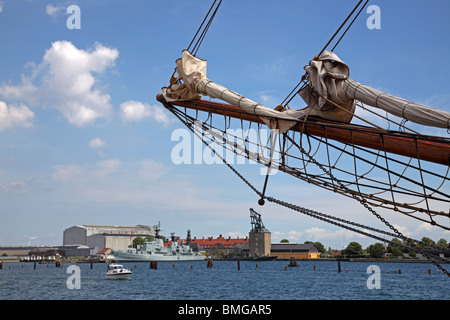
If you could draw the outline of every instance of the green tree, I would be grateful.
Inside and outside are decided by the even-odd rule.
[[[304,243],[306,244],[311,243],[309,244],[314,244],[320,253],[322,254],[326,252],[326,250],[322,243],[318,242],[306,241]]]
[[[420,248],[423,249],[433,249],[433,247],[429,245],[426,244],[431,244],[435,245],[435,242],[431,239],[427,237],[424,237],[420,240],[425,244],[420,244]]]
[[[343,254],[348,255],[355,256],[359,256],[363,254],[363,250],[361,245],[359,243],[355,242],[351,242],[347,247],[347,248],[343,250]]]
[[[448,244],[447,240],[446,240],[442,238],[441,239],[440,238],[436,244],[441,247],[446,248],[448,248]]]
[[[384,245],[381,243],[376,243],[369,246],[367,251],[369,252],[370,256],[376,258],[380,258],[384,257],[385,249]]]
[[[389,244],[386,250],[394,256],[402,256],[403,254],[402,250],[400,247],[390,244]],[[393,237],[392,242],[399,244],[402,244],[402,241],[396,238],[394,238]]]
[[[138,245],[143,245],[145,241],[145,239],[141,237],[137,237],[135,238],[134,238],[132,242],[132,246],[133,248],[137,248]]]
[[[282,243],[289,243],[289,240],[287,239],[283,239],[279,242]]]

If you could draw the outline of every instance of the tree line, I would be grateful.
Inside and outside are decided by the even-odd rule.
[[[406,255],[407,254],[412,258],[416,258],[416,252],[411,250],[401,248],[397,246],[390,244],[386,246],[382,243],[378,242],[370,245],[365,249],[357,242],[350,242],[346,248],[341,251],[340,256],[363,257],[383,258],[387,252],[394,257]],[[427,237],[423,237],[420,244],[416,244],[418,249],[435,249],[435,245],[444,249],[449,247],[447,240],[441,238],[436,242]],[[329,247],[327,251],[321,242],[315,242],[307,241],[304,243],[313,243],[322,255],[331,254],[334,250]],[[394,238],[390,241],[399,244],[405,244],[400,239]]]

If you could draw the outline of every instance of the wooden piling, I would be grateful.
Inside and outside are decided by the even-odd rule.
[[[36,261],[34,261],[34,269],[36,269]]]
[[[93,269],[93,262],[91,259],[90,264],[90,269]]]
[[[316,266],[314,264],[313,266],[313,270],[316,270]]]
[[[341,267],[340,260],[336,261],[338,262],[338,271],[340,274],[341,270]]]
[[[258,264],[256,264],[256,269],[258,269]]]
[[[2,268],[2,262],[0,262],[0,271]]]
[[[241,261],[237,260],[237,267],[239,271],[240,269],[240,262]]]
[[[398,269],[398,274],[401,274],[401,269]]]
[[[428,274],[431,275],[431,269],[428,269]]]
[[[59,269],[60,265],[60,261],[56,261],[55,266],[56,267],[58,267]]]

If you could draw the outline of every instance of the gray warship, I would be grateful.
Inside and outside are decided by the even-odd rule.
[[[159,235],[160,228],[159,225],[156,229],[156,236],[150,241],[144,242],[143,246],[138,246],[138,248],[131,248],[124,250],[112,250],[112,254],[116,262],[135,262],[158,261],[194,261],[205,260],[206,256],[197,252],[193,252],[193,251],[189,244],[190,234],[190,230],[188,230],[188,244],[181,243],[181,244],[176,241],[173,233],[172,234],[172,243],[165,247],[162,236]]]

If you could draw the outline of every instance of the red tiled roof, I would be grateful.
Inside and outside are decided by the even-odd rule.
[[[249,239],[241,238],[235,239],[231,238],[217,237],[219,238],[208,239],[210,238],[204,239],[191,239],[191,243],[194,243],[199,245],[203,247],[211,247],[217,244],[221,244],[225,247],[230,247],[234,246],[238,244],[245,244],[249,242]],[[171,244],[171,241],[169,241],[164,244],[167,245]],[[182,241],[184,244],[186,241],[184,238]]]

